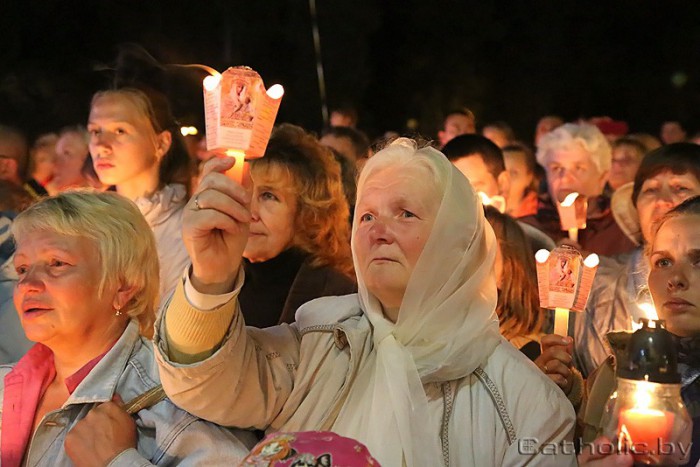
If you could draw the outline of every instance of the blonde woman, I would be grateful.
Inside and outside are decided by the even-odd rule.
[[[246,446],[229,431],[202,421],[179,409],[167,399],[157,399],[131,415],[121,405],[156,388],[159,380],[149,339],[152,335],[158,289],[158,264],[154,238],[147,223],[133,203],[114,193],[67,192],[38,203],[20,214],[11,225],[17,246],[13,264],[19,278],[14,293],[14,301],[25,335],[36,343],[17,364],[0,366],[0,462],[3,466],[168,465],[234,464],[246,455]],[[115,436],[115,423],[122,431]]]

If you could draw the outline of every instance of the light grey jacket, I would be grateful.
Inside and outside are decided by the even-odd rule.
[[[26,466],[68,466],[72,465],[64,450],[65,436],[76,423],[87,415],[90,409],[100,403],[112,400],[113,394],[119,394],[125,402],[160,384],[151,343],[139,336],[137,323],[132,321],[116,344],[93,369],[75,390],[61,409],[48,413],[41,421],[31,439],[26,456]],[[254,440],[251,433],[229,430],[201,420],[178,408],[170,400],[166,399],[151,407],[142,410],[134,415],[137,427],[137,448],[124,451],[111,462],[110,466],[141,466],[156,465],[161,466],[210,465],[214,466],[235,465],[245,457]],[[12,366],[0,366],[0,402],[4,397],[4,381]],[[2,408],[0,404],[0,437],[3,432],[2,419]]]
[[[165,312],[160,318],[155,336],[156,356],[165,390],[176,404],[205,419],[227,426],[252,427],[274,431],[332,430],[334,422],[344,404],[353,381],[373,350],[371,325],[359,306],[357,295],[327,297],[308,302],[297,311],[295,323],[263,329],[245,328],[241,313],[237,310],[222,346],[211,356],[200,362],[186,365],[170,361],[163,327]],[[575,420],[573,409],[561,390],[516,349],[503,340],[480,369],[465,378],[424,385],[430,410],[436,412],[441,423],[433,428],[442,441],[443,459],[435,459],[434,465],[469,466],[575,465],[572,444],[560,445],[572,439]],[[180,286],[167,307],[189,307],[191,313],[208,313],[192,308]],[[238,306],[235,298],[218,308]]]
[[[602,262],[597,272],[585,310],[581,313],[573,313],[574,363],[585,379],[612,354],[606,339],[608,333],[614,331],[632,330],[632,320],[644,314],[639,307],[639,303],[651,303],[647,285],[648,265],[644,257],[642,249],[638,248],[631,253],[617,258],[625,260],[620,263],[612,261]]]

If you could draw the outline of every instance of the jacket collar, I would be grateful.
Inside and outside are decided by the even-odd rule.
[[[140,342],[138,323],[132,319],[122,335],[116,343],[76,388],[64,405],[104,402],[111,400],[116,390],[117,385],[131,357],[135,348]]]
[[[135,200],[135,203],[146,219],[149,225],[154,226],[163,223],[169,219],[172,213],[183,207],[186,201],[187,196],[186,187],[181,184],[173,184],[165,186],[148,198],[142,197]]]

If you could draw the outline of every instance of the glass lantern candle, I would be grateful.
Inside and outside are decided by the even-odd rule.
[[[677,368],[677,354],[671,334],[665,329],[664,322],[643,319],[641,328],[632,335],[625,353],[617,362],[617,386],[604,408],[602,424],[604,434],[617,443],[618,450],[631,452],[637,465],[681,465],[686,462],[689,454],[692,429],[692,422],[681,397],[681,383]]]

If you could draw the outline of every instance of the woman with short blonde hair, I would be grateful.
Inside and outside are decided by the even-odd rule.
[[[202,421],[176,407],[162,394],[150,339],[153,333],[154,308],[158,292],[158,263],[154,237],[146,221],[133,203],[114,193],[66,192],[39,202],[18,216],[12,226],[17,248],[13,261],[18,278],[14,293],[14,301],[25,335],[36,343],[15,365],[0,365],[0,462],[3,466],[108,465],[235,465],[247,452],[246,446],[229,431]],[[123,436],[112,436],[114,424],[123,430]],[[237,431],[249,444],[253,442],[250,436]],[[113,445],[102,443],[109,438]]]

